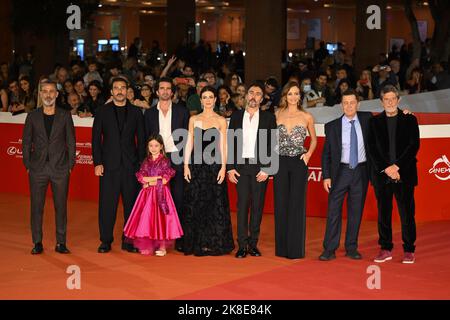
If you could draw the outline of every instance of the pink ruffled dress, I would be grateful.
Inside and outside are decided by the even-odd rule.
[[[151,177],[160,176],[168,181],[167,185],[163,185],[160,178],[156,186],[150,186],[141,190],[137,198],[130,216],[124,230],[126,241],[131,243],[142,252],[152,252],[157,249],[162,245],[166,247],[172,245],[174,240],[181,237],[183,233],[174,202],[173,201],[169,187],[169,180],[175,175],[175,171],[170,164],[170,160],[161,155],[154,161],[151,156],[145,159],[136,175],[139,182],[144,185],[144,177]]]

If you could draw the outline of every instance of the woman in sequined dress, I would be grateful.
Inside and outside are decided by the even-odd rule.
[[[274,177],[275,234],[275,252],[277,256],[293,259],[305,258],[306,200],[306,195],[308,171],[308,162],[316,147],[317,141],[314,125],[314,119],[312,115],[302,109],[300,88],[297,82],[288,82],[283,89],[279,107],[276,113],[277,125],[279,132],[279,142],[278,151],[280,159],[279,170]],[[311,136],[308,150],[304,145],[307,135]]]

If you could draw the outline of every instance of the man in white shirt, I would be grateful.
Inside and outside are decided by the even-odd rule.
[[[175,146],[181,143],[185,144],[187,142],[181,137],[174,139],[173,133],[176,129],[185,129],[187,134],[189,119],[189,112],[187,108],[181,105],[172,103],[173,91],[173,84],[172,79],[164,77],[159,80],[157,87],[157,94],[160,100],[155,108],[147,109],[144,116],[145,120],[145,126],[147,139],[152,135],[160,134],[163,139],[167,157],[171,160],[172,166],[176,171],[175,177],[170,181],[171,187],[171,191],[177,211],[183,226],[183,190],[184,186],[183,171],[183,155],[178,153],[184,148],[179,149]],[[177,250],[182,251],[182,239],[178,239],[176,245]]]
[[[236,111],[232,114],[229,125],[230,135],[234,141],[233,150],[229,150],[229,159],[227,167],[229,180],[236,185],[238,199],[237,228],[239,249],[236,254],[236,258],[244,258],[248,253],[253,256],[262,256],[257,247],[268,179],[271,173],[271,164],[262,164],[260,149],[266,149],[270,159],[272,147],[271,134],[271,129],[276,130],[276,119],[272,113],[260,110],[260,104],[263,99],[264,88],[261,84],[255,83],[250,86],[247,92],[245,110]],[[238,144],[239,134],[241,134],[242,144]],[[268,135],[265,141],[260,137],[264,134]],[[250,224],[247,216],[250,208]],[[237,150],[238,145],[242,146],[242,150]],[[263,142],[267,142],[267,146],[262,146]]]

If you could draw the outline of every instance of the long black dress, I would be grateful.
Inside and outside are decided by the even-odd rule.
[[[191,182],[186,184],[184,195],[184,217],[182,220],[182,225],[184,233],[184,246],[183,250],[186,255],[193,254],[197,256],[216,255],[222,255],[230,253],[234,248],[232,229],[228,196],[227,184],[225,179],[221,184],[217,184],[217,176],[221,168],[220,160],[209,165],[201,155],[209,154],[217,159],[221,157],[215,157],[214,152],[208,152],[214,145],[216,150],[220,150],[218,137],[219,133],[218,128],[210,128],[206,130],[196,127],[194,130],[194,144],[201,143],[201,148],[194,148],[191,158],[190,170],[191,172]],[[210,142],[209,139],[203,139],[206,133],[211,130],[208,135],[216,136]],[[198,152],[202,151],[199,156]]]

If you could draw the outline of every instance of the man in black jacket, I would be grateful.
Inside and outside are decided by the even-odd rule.
[[[381,91],[380,97],[385,111],[371,119],[369,133],[369,153],[373,167],[372,178],[378,205],[378,222],[379,242],[381,250],[374,262],[384,262],[392,259],[393,244],[392,239],[392,201],[395,194],[401,220],[404,256],[402,262],[410,264],[415,262],[415,243],[416,237],[414,189],[418,182],[416,159],[420,144],[419,130],[417,119],[411,114],[405,114],[398,108],[399,100],[398,90],[393,85],[387,85]]]
[[[337,119],[325,124],[325,133],[326,137],[322,157],[323,182],[325,190],[329,193],[326,231],[323,245],[324,251],[319,258],[322,261],[328,261],[336,258],[335,251],[339,246],[341,230],[343,200],[347,193],[347,224],[345,244],[346,256],[352,259],[362,259],[361,254],[357,251],[358,243],[358,236],[369,180],[369,173],[366,154],[368,139],[369,120],[373,115],[369,112],[358,112],[359,104],[355,91],[349,89],[342,95],[342,107],[344,115]]]
[[[236,254],[236,258],[244,258],[248,253],[253,256],[262,256],[257,246],[259,236],[267,184],[269,176],[275,174],[278,168],[277,163],[273,163],[272,150],[275,144],[271,136],[272,132],[277,128],[275,116],[271,112],[259,110],[260,104],[263,99],[264,89],[261,84],[255,83],[250,86],[247,92],[247,105],[245,110],[236,111],[232,114],[229,125],[228,144],[228,160],[227,169],[229,180],[236,185],[238,201],[237,223],[238,241],[239,249]],[[263,162],[262,154],[267,155],[268,164]],[[250,223],[248,217],[249,207],[250,209]]]
[[[171,163],[176,172],[175,176],[170,181],[171,191],[174,201],[182,226],[184,222],[183,207],[183,191],[184,187],[183,168],[183,146],[179,145],[187,142],[182,138],[187,136],[190,113],[187,108],[181,105],[172,103],[173,91],[173,86],[172,79],[164,77],[158,81],[157,88],[157,93],[159,100],[157,106],[146,110],[145,115],[145,123],[146,137],[157,134],[161,135],[163,139],[167,157],[171,160]],[[179,252],[183,250],[183,238],[176,240],[176,248]]]
[[[93,158],[95,167],[95,175],[100,177],[99,214],[99,223],[101,244],[98,249],[99,254],[111,251],[111,244],[114,240],[113,235],[120,193],[122,195],[124,214],[124,223],[126,224],[131,212],[139,190],[139,186],[135,174],[139,170],[140,164],[145,157],[145,131],[142,113],[138,108],[127,102],[126,94],[129,84],[125,78],[114,78],[111,85],[113,101],[99,108],[93,124],[92,137]],[[122,249],[131,252],[139,252],[130,244],[122,242]]]
[[[31,206],[31,225],[34,247],[30,253],[39,254],[43,253],[42,236],[42,221],[47,188],[50,182],[52,188],[56,218],[56,232],[57,244],[54,251],[65,254],[70,252],[66,246],[67,218],[67,200],[69,185],[69,176],[75,164],[75,131],[73,121],[70,112],[56,107],[56,101],[58,94],[56,83],[50,82],[43,82],[39,93],[44,106],[32,112],[27,116],[23,132],[23,161],[29,175]]]

